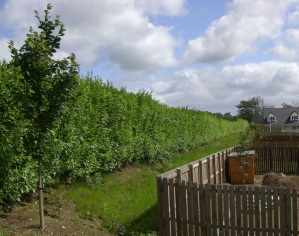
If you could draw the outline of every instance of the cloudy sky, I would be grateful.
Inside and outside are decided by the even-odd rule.
[[[0,0],[0,60],[10,58],[7,42],[12,39],[17,47],[22,46],[30,25],[36,28],[37,22],[32,11],[37,10],[42,14],[48,2],[53,5],[52,16],[59,14],[67,30],[57,57],[63,57],[75,52],[83,76],[89,71],[105,80],[109,80],[117,88],[126,87],[128,91],[138,92],[141,88],[151,91],[154,98],[169,106],[193,108],[204,111],[236,114],[236,106],[242,100],[247,100],[254,96],[261,96],[267,105],[281,107],[282,103],[299,104],[299,0],[140,0],[50,0],[46,1],[36,0]]]

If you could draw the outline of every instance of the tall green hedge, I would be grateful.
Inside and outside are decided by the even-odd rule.
[[[111,83],[105,83],[99,78],[88,76],[81,78],[76,93],[76,101],[66,108],[62,120],[58,121],[49,139],[48,148],[49,148],[48,157],[49,162],[55,163],[55,167],[60,175],[68,175],[74,178],[84,178],[95,172],[103,172],[112,171],[135,161],[150,162],[163,161],[178,152],[194,148],[212,141],[240,131],[248,126],[247,122],[243,120],[231,121],[220,119],[207,112],[203,112],[184,108],[172,108],[153,99],[150,93],[142,90],[136,94],[128,92],[124,89],[117,90]]]
[[[172,108],[153,99],[150,93],[142,90],[135,94],[122,89],[117,89],[110,83],[104,83],[100,78],[87,75],[80,79],[73,98],[66,104],[60,117],[55,123],[53,129],[49,130],[44,147],[44,175],[46,184],[53,184],[59,181],[82,180],[87,180],[92,176],[100,173],[112,171],[120,168],[135,161],[151,163],[165,160],[178,152],[194,148],[209,142],[240,131],[249,125],[245,120],[230,121],[217,118],[210,113],[182,108]],[[3,209],[8,204],[19,200],[22,195],[36,189],[37,175],[37,165],[26,152],[26,144],[29,140],[30,134],[28,123],[22,116],[18,109],[19,98],[14,96],[14,91],[17,91],[17,78],[21,76],[16,69],[9,68],[3,61],[0,65],[0,106],[1,110],[0,125],[0,203]]]
[[[18,80],[20,77],[19,71],[13,69],[5,62],[1,62],[0,67],[0,148],[0,209],[2,208],[6,209],[13,203],[20,200],[21,196],[26,193],[33,191],[36,186],[36,177],[35,175],[37,168],[36,164],[32,160],[31,156],[28,156],[26,152],[26,142],[30,130],[28,130],[28,123],[21,114],[19,103],[19,98],[17,92],[19,88]]]

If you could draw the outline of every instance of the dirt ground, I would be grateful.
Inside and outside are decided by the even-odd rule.
[[[299,190],[299,176],[287,176],[282,173],[279,174],[275,173],[270,173],[263,175],[259,175],[255,176],[255,186],[264,186],[277,187],[294,188],[298,188]]]
[[[113,235],[103,230],[100,219],[94,220],[89,219],[77,212],[74,204],[65,200],[58,192],[54,193],[45,193],[44,197],[45,219],[45,229],[40,232],[39,225],[39,212],[37,196],[25,200],[15,206],[12,211],[5,213],[0,213],[0,236],[7,235],[20,235],[24,236],[41,235],[66,235],[70,236],[83,235],[92,235],[109,236]],[[268,173],[270,174],[256,176],[254,186],[288,187],[293,188],[299,188],[299,176],[284,176],[281,174]]]
[[[24,236],[43,235],[66,235],[70,236],[83,235],[97,235],[106,236],[113,235],[103,230],[100,219],[95,220],[89,219],[77,212],[74,204],[63,199],[58,194],[50,195],[46,193],[44,196],[45,222],[45,228],[42,232],[39,228],[39,208],[37,195],[25,200],[15,206],[12,211],[5,213],[0,213],[0,236],[20,235]]]

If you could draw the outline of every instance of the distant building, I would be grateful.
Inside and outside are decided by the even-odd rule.
[[[268,131],[273,132],[299,132],[299,107],[294,107],[292,108],[264,108],[263,112],[264,124],[264,125]]]

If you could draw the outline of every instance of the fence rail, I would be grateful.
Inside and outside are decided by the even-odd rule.
[[[181,167],[162,174],[157,176],[157,188],[159,215],[159,235],[264,235],[299,235],[298,228],[298,190],[282,189],[278,188],[274,189],[267,187],[242,187],[225,185],[228,178],[228,155],[232,152],[236,151],[236,147],[232,147]],[[256,154],[255,164],[256,174],[265,174],[271,170],[275,172],[282,172],[286,174],[299,174],[299,147],[292,146],[286,149],[279,145],[275,145],[270,147],[254,146]]]
[[[256,146],[252,148],[255,150],[256,156],[255,160],[256,174],[263,174],[272,171],[278,173],[282,172],[288,175],[299,175],[299,146],[290,146],[286,147],[280,146]]]
[[[219,184],[227,182],[228,172],[228,165],[227,161],[228,159],[228,155],[236,150],[236,147],[232,147],[225,150],[218,152],[206,157],[188,164],[182,166],[178,168],[164,173],[158,176],[164,178],[171,179],[188,182],[188,181],[205,184],[207,183],[214,184]]]
[[[159,235],[225,235],[229,236],[250,235],[299,235],[298,227],[299,223],[298,216],[298,200],[299,194],[297,189],[291,189],[262,187],[200,184],[157,177],[157,182],[159,186],[163,186],[163,192],[162,196],[164,203],[163,208],[159,211],[163,215],[162,230]]]

